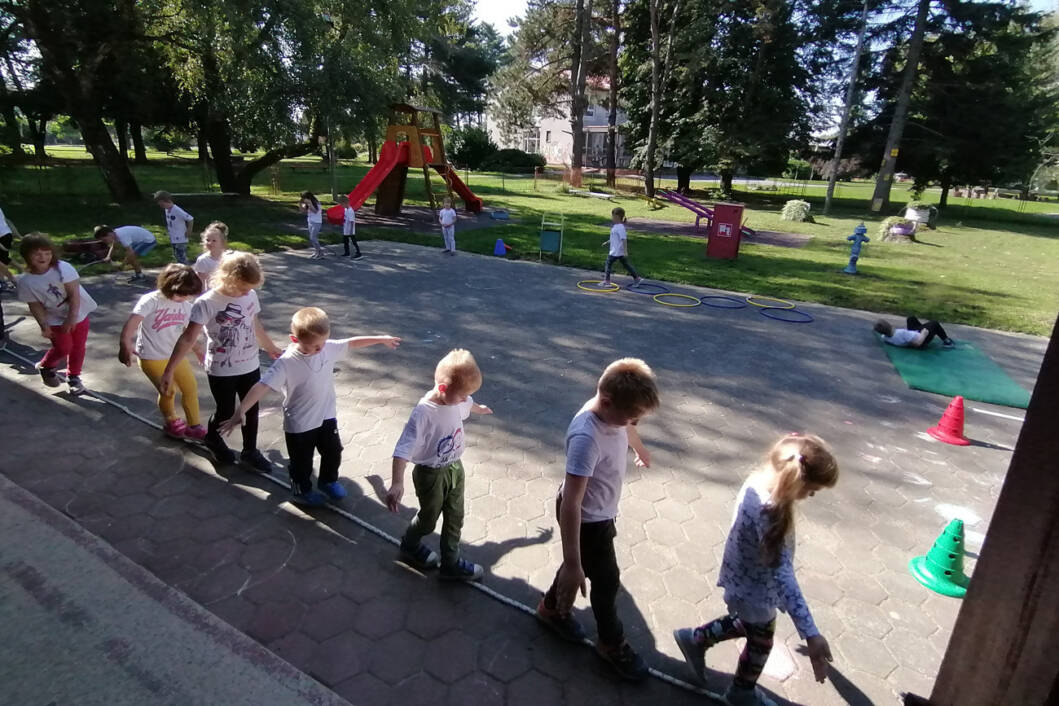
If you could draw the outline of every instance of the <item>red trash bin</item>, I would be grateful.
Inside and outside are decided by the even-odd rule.
[[[733,259],[737,257],[741,238],[741,226],[744,207],[740,204],[722,203],[716,203],[706,250],[706,257],[720,259]]]

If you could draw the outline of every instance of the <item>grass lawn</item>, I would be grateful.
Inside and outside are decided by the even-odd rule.
[[[781,248],[744,241],[737,261],[706,260],[704,239],[630,232],[630,260],[650,279],[707,286],[901,315],[909,313],[951,322],[1045,335],[1050,332],[1059,303],[1059,221],[1059,204],[1005,200],[951,199],[936,231],[922,231],[918,245],[879,243],[874,228],[879,219],[867,212],[871,183],[841,184],[832,215],[813,224],[780,221],[778,212],[788,198],[804,198],[820,212],[825,188],[818,182],[792,184],[780,191],[759,191],[737,180],[737,198],[747,204],[747,222],[752,228],[809,234],[813,237],[805,248]],[[611,207],[621,205],[630,217],[693,223],[693,214],[672,204],[657,208],[633,194],[620,194],[613,202],[561,194],[555,183],[531,178],[476,174],[469,176],[469,185],[489,206],[510,209],[513,221],[456,233],[459,249],[490,254],[497,237],[514,247],[513,256],[536,260],[540,214],[566,214],[563,265],[597,270],[602,268]],[[44,167],[5,165],[0,171],[0,206],[23,233],[38,229],[60,239],[87,237],[96,223],[141,224],[162,236],[161,215],[153,202],[121,207],[109,203],[94,165],[73,163],[75,149],[62,148],[63,163]],[[196,216],[197,231],[215,218],[230,224],[234,247],[263,250],[305,246],[304,219],[295,208],[299,192],[309,189],[330,203],[330,175],[317,157],[286,161],[274,173],[264,172],[254,184],[254,199],[242,200],[214,194],[179,197],[178,202]],[[150,164],[133,168],[143,191],[199,192],[217,190],[212,177],[187,154],[166,158],[152,154]],[[850,253],[845,238],[863,220],[873,241],[864,246],[857,278],[841,274]],[[439,237],[400,230],[360,227],[357,236],[438,245]],[[339,191],[348,191],[368,169],[367,164],[342,162],[338,170]],[[425,203],[425,193],[417,170],[408,175],[408,203]],[[158,248],[146,258],[149,266],[166,262],[169,248]],[[899,205],[909,199],[906,186],[894,187],[893,201]],[[929,192],[923,198],[936,201],[938,194]]]

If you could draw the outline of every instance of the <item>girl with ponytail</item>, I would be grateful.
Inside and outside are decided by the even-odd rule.
[[[755,686],[772,647],[777,608],[790,615],[800,636],[807,641],[808,652],[817,681],[824,682],[832,658],[828,643],[816,627],[793,570],[794,542],[794,504],[819,490],[833,487],[838,480],[838,465],[831,451],[819,437],[794,433],[781,438],[770,450],[763,468],[751,476],[741,489],[724,553],[718,584],[722,587],[729,614],[698,627],[675,630],[674,636],[689,666],[699,680],[705,680],[705,650],[721,641],[738,638],[747,639],[733,681],[725,694],[725,701],[732,706],[776,706]]]

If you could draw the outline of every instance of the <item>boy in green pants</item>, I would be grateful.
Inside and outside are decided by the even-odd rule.
[[[404,490],[404,472],[409,461],[414,464],[412,477],[420,508],[401,541],[400,559],[422,571],[440,566],[441,579],[472,581],[481,579],[483,567],[460,558],[459,543],[464,514],[464,471],[460,458],[464,449],[463,422],[470,414],[492,414],[490,407],[475,403],[470,396],[481,387],[482,375],[471,352],[454,348],[439,362],[435,371],[435,386],[416,405],[397,443],[393,456],[391,485],[385,500],[390,511],[397,512]],[[434,531],[439,515],[442,519],[441,558],[420,541]]]

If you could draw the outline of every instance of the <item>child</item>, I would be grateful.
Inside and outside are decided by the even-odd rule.
[[[941,339],[944,348],[953,348],[956,344],[945,332],[940,323],[930,320],[922,324],[916,316],[909,316],[906,320],[906,328],[894,328],[887,320],[880,319],[874,325],[873,330],[881,335],[884,342],[894,346],[919,349],[924,348],[932,341],[935,336]]]
[[[90,324],[89,315],[97,307],[96,303],[80,283],[78,274],[71,264],[59,259],[57,251],[46,235],[32,232],[21,240],[19,251],[26,265],[26,272],[18,279],[18,299],[28,304],[30,311],[40,326],[41,334],[52,341],[52,346],[37,365],[45,386],[56,387],[62,383],[56,368],[67,360],[67,383],[71,394],[80,395],[86,390],[80,377],[85,356],[86,342]]]
[[[208,289],[210,276],[218,267],[223,256],[227,250],[228,236],[228,226],[221,221],[214,221],[208,225],[201,235],[201,242],[204,251],[198,256],[194,264],[194,269],[202,281],[203,289]]]
[[[351,259],[359,259],[363,257],[357,240],[355,235],[356,225],[356,212],[349,203],[348,196],[339,197],[339,202],[345,204],[344,210],[343,233],[344,256],[350,257],[350,243],[352,243],[355,249],[355,253]]]
[[[451,199],[446,198],[443,202],[443,207],[439,212],[439,220],[442,230],[444,245],[443,254],[448,254],[453,256],[456,254],[455,235],[455,225],[457,221],[457,216],[456,212],[453,208]]]
[[[322,227],[322,208],[319,202],[313,193],[309,191],[305,191],[301,195],[299,203],[299,208],[302,212],[307,214],[308,239],[314,250],[314,254],[310,257],[313,259],[319,259],[324,257],[324,252],[320,244],[318,237]]]
[[[17,290],[17,282],[8,267],[11,262],[11,251],[14,245],[14,238],[18,235],[17,230],[12,223],[5,218],[2,209],[0,209],[0,276],[3,280],[0,284],[0,292],[12,290]],[[5,350],[8,340],[3,312],[2,302],[0,302],[0,350]]]
[[[144,228],[130,225],[114,228],[104,225],[98,225],[93,232],[93,237],[108,245],[109,249],[104,259],[105,262],[111,262],[116,246],[120,244],[125,249],[124,260],[134,268],[134,274],[128,279],[129,283],[143,281],[147,278],[143,275],[140,258],[152,250],[156,245],[156,240],[154,235]]]
[[[174,203],[171,194],[166,191],[157,191],[153,197],[155,202],[163,209],[165,223],[175,259],[179,264],[187,264],[187,247],[193,228],[193,217]]]
[[[470,413],[493,414],[489,407],[475,403],[471,395],[481,387],[482,375],[471,352],[454,348],[435,366],[435,387],[421,399],[413,410],[395,448],[392,465],[392,481],[386,497],[387,507],[396,513],[404,491],[404,474],[407,463],[414,463],[412,478],[421,509],[402,537],[400,555],[402,560],[422,570],[439,567],[439,556],[422,543],[422,538],[433,532],[439,516],[442,517],[440,571],[441,579],[472,581],[480,579],[483,573],[482,566],[461,559],[459,545],[464,513],[464,469],[460,459],[464,449],[463,421]]]
[[[578,590],[585,596],[585,578],[592,583],[590,600],[598,631],[597,652],[624,678],[635,681],[646,678],[648,671],[644,661],[625,640],[623,626],[616,612],[616,599],[620,584],[620,573],[614,550],[615,520],[626,469],[628,448],[633,448],[636,466],[649,467],[650,456],[639,437],[636,426],[639,419],[659,406],[659,397],[654,374],[644,360],[623,358],[609,364],[598,381],[595,396],[586,402],[570,423],[566,436],[566,473],[557,497],[557,513],[562,541],[563,561],[551,586],[538,605],[537,616],[566,640],[581,642],[585,636],[585,630],[570,613]]]
[[[189,324],[177,341],[162,376],[160,392],[169,394],[177,366],[205,330],[207,341],[205,364],[210,388],[216,404],[216,410],[209,420],[204,441],[220,463],[234,463],[235,457],[219,434],[219,422],[233,417],[236,407],[236,398],[245,399],[250,390],[260,380],[259,346],[276,359],[282,353],[265,332],[260,320],[260,304],[255,290],[263,284],[264,276],[257,258],[250,253],[236,252],[224,256],[211,280],[212,288],[195,301],[189,317]],[[256,447],[258,419],[257,405],[247,411],[243,434],[242,462],[261,472],[269,472],[272,466]]]
[[[156,388],[160,389],[161,380],[177,341],[187,325],[193,304],[191,300],[203,291],[202,282],[190,266],[172,263],[166,266],[157,279],[157,290],[144,295],[138,300],[121,333],[118,359],[125,366],[131,366],[133,350],[140,361],[140,368]],[[157,403],[165,422],[163,430],[168,436],[200,441],[206,436],[206,429],[201,424],[195,376],[186,356],[174,365],[173,379],[180,390],[182,406],[186,416],[186,421],[176,415],[173,389],[158,396]],[[203,353],[196,343],[196,353],[201,358]]]
[[[310,506],[319,506],[326,503],[327,497],[338,502],[348,494],[338,481],[342,447],[337,428],[333,364],[350,350],[379,344],[395,349],[402,339],[387,335],[356,337],[329,341],[330,323],[326,313],[315,306],[297,310],[291,320],[291,339],[292,343],[242,400],[239,408],[232,417],[221,425],[220,431],[224,436],[242,423],[248,410],[253,407],[271,390],[284,392],[284,430],[289,459],[289,471],[294,502]],[[318,450],[321,457],[318,487],[320,492],[313,490],[311,479],[314,450]]]
[[[673,635],[693,673],[702,681],[705,673],[704,651],[721,641],[738,638],[747,639],[732,683],[724,696],[731,706],[776,706],[755,687],[772,647],[777,607],[790,615],[800,636],[807,640],[809,655],[817,681],[824,682],[832,658],[828,644],[815,625],[794,573],[794,504],[836,484],[839,472],[837,462],[829,448],[819,437],[792,433],[779,440],[770,451],[764,468],[749,477],[740,491],[724,553],[718,584],[722,587],[729,614],[697,628],[678,629]]]
[[[634,278],[634,285],[640,284],[642,279],[627,259],[627,235],[625,226],[626,218],[624,208],[617,207],[612,210],[612,226],[609,239],[609,253],[605,263],[604,278],[604,284],[611,284],[611,277],[612,265],[616,260],[621,262],[627,273]]]

